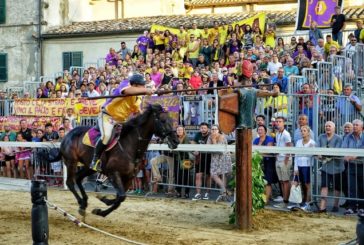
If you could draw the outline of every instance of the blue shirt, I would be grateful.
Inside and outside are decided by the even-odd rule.
[[[281,88],[281,92],[287,93],[288,91],[288,81],[287,77],[283,76],[283,78],[278,78],[278,76],[276,76],[272,78],[272,84],[278,84],[276,83],[280,84]]]
[[[361,105],[361,103],[360,99],[356,96],[352,94],[349,96],[339,97],[337,101],[336,107],[339,111],[339,113],[344,114],[342,115],[347,116],[353,115],[355,114],[357,110],[356,111],[355,105],[353,105],[350,101],[350,99],[354,99],[357,104]]]
[[[284,74],[287,78],[288,77],[291,75],[299,75],[299,70],[297,66],[285,66],[284,69]]]
[[[364,133],[361,133],[359,138],[357,139],[352,133],[348,135],[343,139],[342,148],[361,149],[363,149],[364,147]],[[362,163],[364,162],[364,158],[363,157],[359,157],[354,160],[349,162],[356,163]]]

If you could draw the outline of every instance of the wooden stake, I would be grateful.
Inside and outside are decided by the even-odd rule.
[[[242,230],[247,231],[251,228],[252,224],[252,130],[244,128],[237,128],[236,131],[236,221],[238,228]]]

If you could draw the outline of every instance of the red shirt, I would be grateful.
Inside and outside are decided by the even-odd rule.
[[[194,89],[197,89],[201,87],[202,85],[202,80],[200,76],[194,76],[194,75],[190,78],[189,83]]]

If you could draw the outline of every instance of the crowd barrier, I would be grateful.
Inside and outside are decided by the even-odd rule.
[[[294,156],[301,156],[305,155],[311,157],[312,163],[310,172],[311,178],[311,191],[312,201],[318,204],[321,199],[329,199],[329,206],[332,206],[332,200],[349,201],[360,206],[364,203],[364,164],[364,152],[360,149],[326,148],[307,148],[303,154],[302,150],[295,147],[275,147],[253,146],[253,151],[257,151],[264,155],[287,154]],[[149,144],[147,156],[150,155],[150,164],[151,180],[148,195],[157,190],[156,186],[163,186],[166,192],[174,193],[174,191],[181,193],[181,188],[185,189],[183,193],[188,193],[192,189],[196,189],[196,174],[199,168],[198,164],[202,164],[195,158],[191,158],[193,167],[188,170],[182,168],[180,156],[193,154],[199,151],[199,154],[224,154],[228,153],[235,156],[235,145],[179,145],[176,150],[170,151],[166,145],[162,144]],[[48,168],[39,159],[37,155],[42,150],[49,150],[50,148],[59,147],[59,143],[54,144],[50,143],[7,142],[5,146],[22,147],[31,147],[34,156],[33,163],[35,173],[34,175],[35,179],[45,179],[49,184],[63,186],[66,188],[63,181],[68,177],[64,167],[59,171],[54,172],[55,166],[49,163]],[[200,189],[202,194],[211,191],[221,191],[216,185],[210,185],[207,180],[208,172],[204,171]],[[340,164],[337,175],[333,176],[333,173],[327,170],[327,164],[334,159]],[[343,159],[346,156],[358,156],[355,162],[346,163]],[[227,173],[226,177],[226,181],[232,176]],[[0,142],[0,147],[3,147],[6,143]],[[52,171],[49,173],[42,173],[41,171]],[[160,156],[153,154],[157,152],[161,153]],[[327,188],[326,192],[323,192],[323,188]],[[234,163],[234,157],[231,162]]]

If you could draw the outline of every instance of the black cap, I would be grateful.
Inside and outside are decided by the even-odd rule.
[[[144,85],[145,85],[145,81],[143,76],[141,74],[135,73],[137,74],[133,74],[129,79],[131,85],[135,84]]]

